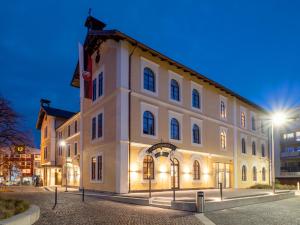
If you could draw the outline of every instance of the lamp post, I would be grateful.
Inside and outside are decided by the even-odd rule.
[[[66,179],[65,192],[68,192],[68,174],[67,159],[67,149],[65,149],[65,161],[66,175]],[[66,146],[66,142],[63,140],[58,144],[62,147],[65,147]]]

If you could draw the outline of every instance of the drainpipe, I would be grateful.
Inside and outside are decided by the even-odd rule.
[[[129,166],[129,175],[128,179],[129,183],[128,189],[130,193],[131,191],[131,176],[130,172],[131,158],[131,62],[132,56],[137,46],[137,42],[129,55],[129,59],[128,74],[128,90],[129,88],[128,97],[128,140],[129,144],[128,148]]]

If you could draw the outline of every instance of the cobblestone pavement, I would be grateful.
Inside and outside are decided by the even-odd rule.
[[[205,213],[205,216],[218,225],[300,225],[300,197],[295,197],[293,198],[271,202],[240,207],[218,211],[207,213]]]
[[[188,225],[197,224],[201,225],[201,222],[191,213],[173,210],[156,208],[154,207],[125,204],[98,199],[93,197],[85,197],[85,203],[81,202],[81,196],[68,193],[60,192],[58,194],[58,203],[54,210],[52,210],[54,199],[54,192],[43,191],[42,189],[36,189],[35,191],[21,192],[12,192],[0,193],[0,197],[24,199],[39,206],[41,210],[40,218],[36,225],[62,224],[70,225],[74,225],[78,224],[82,225],[89,224],[159,224],[167,225],[180,224]]]

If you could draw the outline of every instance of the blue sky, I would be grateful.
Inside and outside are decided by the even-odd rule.
[[[71,77],[74,70],[77,58],[77,44],[85,38],[86,30],[83,25],[89,8],[92,7],[92,15],[106,23],[108,28],[116,28],[174,59],[194,69],[229,88],[252,101],[268,109],[283,106],[294,106],[300,104],[300,69],[299,65],[300,53],[300,15],[298,11],[300,7],[299,1],[183,1],[77,1],[6,1],[1,3],[0,12],[0,66],[1,70],[0,81],[0,94],[9,99],[17,111],[22,115],[25,128],[34,135],[36,145],[39,145],[39,133],[35,128],[40,98],[49,98],[52,102],[52,106],[73,111],[77,111],[79,107],[79,90],[70,86]]]

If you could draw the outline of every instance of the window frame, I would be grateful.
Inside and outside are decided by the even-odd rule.
[[[191,109],[196,110],[194,111],[202,112],[203,104],[203,86],[193,81],[191,81],[191,85],[190,85],[191,90],[190,95],[191,100],[190,105],[191,103]],[[198,91],[199,95],[199,98],[200,108],[197,108],[193,106],[193,91],[194,89]]]
[[[191,135],[191,143],[193,146],[202,147],[203,145],[203,121],[197,118],[191,117],[190,127]],[[193,126],[196,125],[199,127],[199,135],[200,133],[199,138],[200,142],[199,144],[194,142],[193,137],[194,139],[193,132]]]
[[[142,178],[145,182],[146,179],[148,182],[149,178],[148,175],[149,165],[150,163],[150,177],[151,181],[154,181],[155,179],[155,164],[154,159],[153,157],[149,155],[145,155],[143,158],[142,166],[143,164],[142,171]],[[151,162],[148,162],[149,159],[151,159]],[[147,170],[148,171],[145,171],[145,167]],[[152,169],[151,167],[152,164]],[[146,167],[145,166],[146,164]]]
[[[156,139],[158,138],[158,134],[159,130],[158,127],[158,123],[159,107],[154,105],[149,104],[144,102],[141,102],[140,107],[140,134],[142,137],[153,138],[151,139]],[[154,135],[144,134],[143,131],[143,116],[145,111],[148,111],[152,113],[154,117]]]
[[[242,174],[241,172],[242,178],[241,176],[242,180],[241,178],[242,182],[247,182],[247,166],[246,165],[242,165]]]
[[[104,155],[101,151],[100,153],[90,156],[90,183],[104,183],[104,174],[105,176],[104,169],[105,168],[104,165],[105,161],[104,160]],[[95,158],[96,159],[95,164],[95,179],[92,179],[92,167],[91,163],[93,158]],[[102,173],[101,178],[103,179],[98,179],[99,177],[99,157],[103,158],[102,159],[102,166],[101,171]]]
[[[144,93],[155,96],[158,96],[159,90],[159,82],[158,84],[159,76],[159,64],[156,63],[143,57],[141,57],[140,60],[141,63],[140,74],[141,79],[140,86],[141,91]],[[145,68],[147,67],[153,71],[155,76],[155,92],[150,91],[146,89],[144,89],[144,68]]]
[[[182,143],[183,137],[184,139],[182,129],[183,114],[172,111],[169,110],[168,112],[169,116],[168,123],[169,137],[169,141],[172,142]],[[172,139],[171,136],[171,122],[172,118],[178,119],[177,120],[179,123],[179,138],[180,138],[179,140],[175,139]]]
[[[170,102],[175,103],[181,105],[183,101],[183,77],[180,75],[170,70],[168,70],[169,77],[168,88],[168,92],[169,100]],[[177,81],[179,88],[179,101],[172,98],[171,93],[171,81],[173,80]]]
[[[228,115],[228,109],[227,98],[224,96],[220,95],[219,98],[219,118],[222,120],[227,121]],[[224,103],[225,115],[223,118],[222,107],[222,102]]]
[[[220,127],[219,135],[220,149],[222,151],[226,151],[227,149],[228,142],[227,141],[228,137],[227,136],[228,132],[228,128],[222,127]],[[225,143],[225,149],[222,145],[222,133],[226,134],[225,135],[225,141],[224,139]]]
[[[198,160],[194,160],[193,165],[193,181],[200,181],[201,179],[201,168],[200,164]]]

